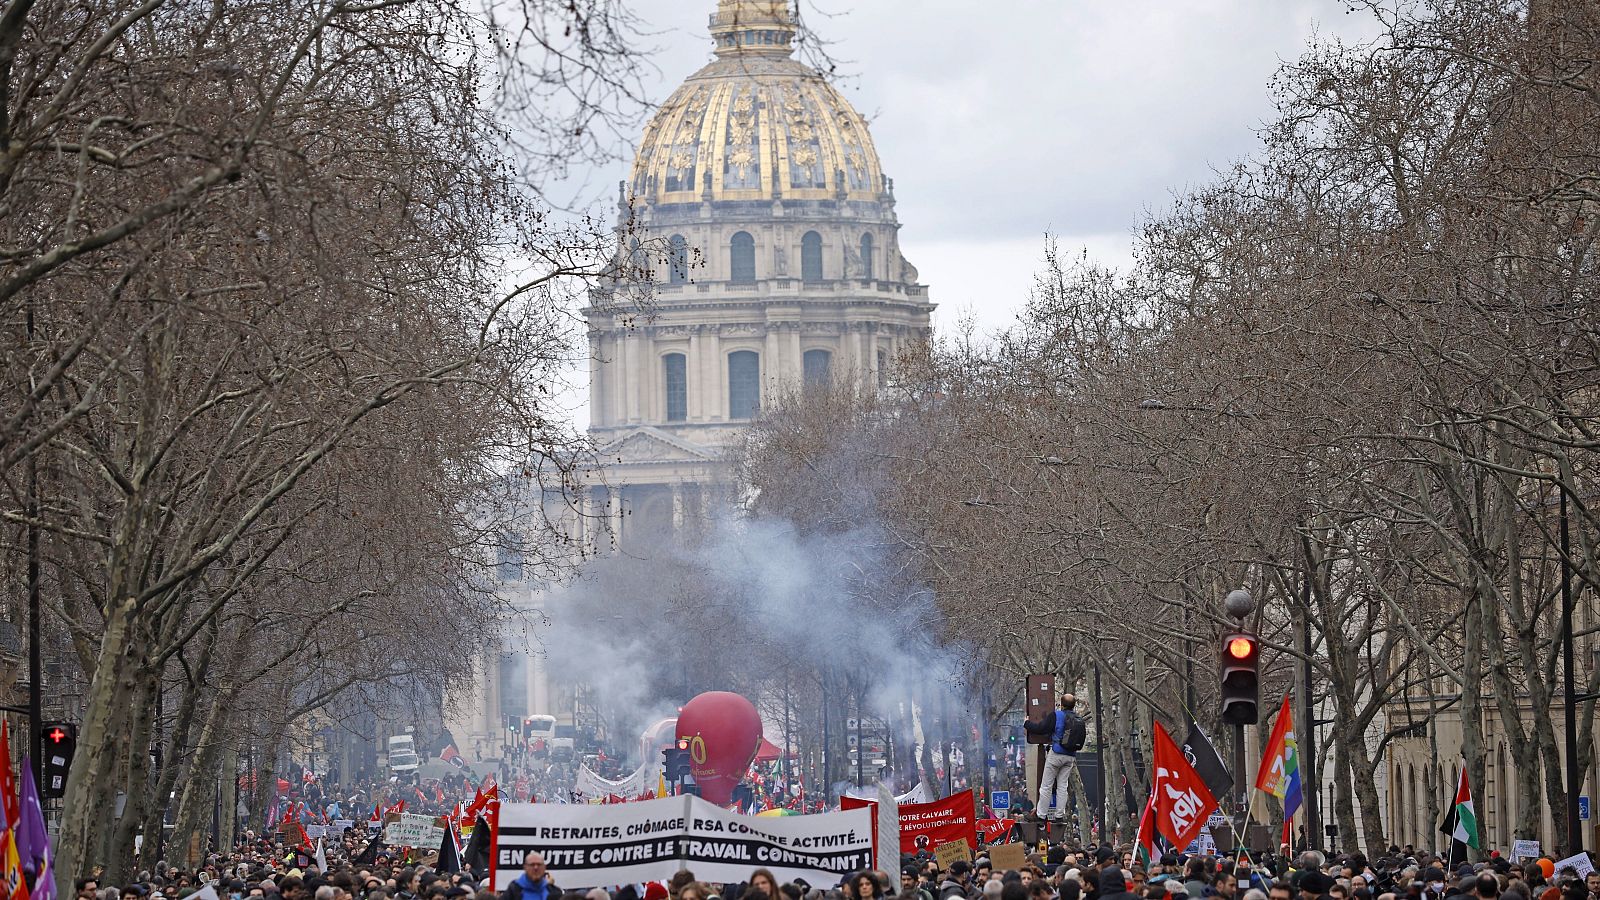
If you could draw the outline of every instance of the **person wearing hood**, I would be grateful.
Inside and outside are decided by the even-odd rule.
[[[554,900],[561,895],[561,889],[555,886],[547,873],[545,861],[541,853],[533,850],[525,855],[523,872],[500,893],[500,900]]]
[[[948,900],[952,898],[959,900],[966,897],[968,889],[967,882],[970,876],[971,868],[970,864],[964,860],[957,860],[951,863],[944,881],[939,885],[938,896],[941,900]]]
[[[1098,900],[1137,900],[1136,895],[1128,891],[1126,873],[1117,866],[1107,866],[1100,871],[1098,878]]]

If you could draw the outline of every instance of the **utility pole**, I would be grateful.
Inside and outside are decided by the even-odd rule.
[[[1562,634],[1563,695],[1565,740],[1565,758],[1567,855],[1583,852],[1584,843],[1580,819],[1578,798],[1581,787],[1579,780],[1576,706],[1577,702],[1574,680],[1574,609],[1571,579],[1569,521],[1566,491],[1563,484],[1559,489],[1559,532],[1561,556]]]
[[[1094,664],[1094,679],[1093,683],[1097,753],[1096,780],[1099,793],[1098,800],[1098,826],[1096,832],[1097,839],[1103,846],[1106,838],[1106,804],[1105,767],[1106,747],[1101,692],[1102,688],[1100,663],[1097,657]]]
[[[36,785],[44,786],[43,764],[41,608],[39,530],[37,523],[39,515],[37,468],[36,453],[29,453],[27,467],[26,590],[28,610],[29,692],[28,696],[29,744]],[[34,305],[31,292],[25,314],[25,328],[28,345],[30,389],[35,387],[33,352],[35,337]]]

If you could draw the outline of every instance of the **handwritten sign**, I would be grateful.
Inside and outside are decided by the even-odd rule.
[[[1513,861],[1531,860],[1539,858],[1542,852],[1541,843],[1536,840],[1515,840],[1512,856]]]
[[[965,840],[946,842],[935,849],[935,858],[940,870],[948,870],[955,861],[971,861],[971,849]]]
[[[1570,868],[1581,879],[1586,877],[1595,870],[1586,853],[1582,852],[1556,862],[1555,871],[1558,876],[1563,868]]]
[[[1027,864],[1026,849],[1023,844],[1000,844],[989,848],[989,856],[995,872],[1000,873],[1010,870],[1020,870]]]
[[[385,825],[384,842],[392,846],[427,848],[437,846],[443,839],[443,829],[436,824],[436,818],[432,816],[412,814],[401,814],[398,821]]]

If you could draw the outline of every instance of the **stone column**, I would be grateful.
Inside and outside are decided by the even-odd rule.
[[[624,420],[631,424],[640,421],[640,399],[641,384],[638,347],[639,341],[636,331],[630,330],[623,333],[621,357],[622,363],[619,375],[624,382],[626,405]]]
[[[707,421],[721,422],[726,420],[727,410],[726,390],[727,386],[720,344],[720,337],[715,326],[710,326],[704,337],[704,364],[702,384],[702,395]]]
[[[606,377],[606,368],[602,361],[602,333],[597,330],[590,330],[588,343],[590,356],[589,362],[591,407],[591,424],[602,425],[606,423],[609,413],[608,404],[608,385]]]
[[[775,399],[781,384],[787,380],[788,374],[781,358],[779,334],[775,325],[767,325],[762,354],[762,396],[761,401],[763,408]]]
[[[610,398],[606,425],[620,425],[626,417],[625,386],[627,381],[624,354],[623,332],[615,328],[610,332],[605,344],[607,357],[605,361],[607,382],[610,389]]]
[[[610,530],[619,551],[621,546],[622,537],[623,511],[621,485],[612,485],[608,490],[608,515]]]
[[[703,356],[704,352],[701,335],[704,326],[691,326],[689,348],[685,365],[688,421],[701,422],[706,420],[706,410],[703,401],[704,379],[705,378]]]
[[[675,532],[681,531],[683,527],[685,518],[685,510],[683,486],[683,482],[673,482],[671,486],[672,518],[672,524]]]

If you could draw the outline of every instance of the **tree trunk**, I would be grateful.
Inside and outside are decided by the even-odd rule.
[[[221,764],[222,796],[220,813],[218,849],[225,854],[234,846],[236,837],[238,788],[238,746],[230,739],[223,750]]]
[[[57,896],[74,896],[73,881],[101,861],[91,854],[109,845],[111,822],[105,811],[113,809],[119,783],[117,760],[131,726],[129,698],[138,695],[146,661],[139,649],[146,644],[134,634],[135,600],[130,597],[112,601],[101,643],[99,664],[87,690],[80,741],[66,787],[57,842],[55,864]]]
[[[219,687],[212,700],[198,738],[179,801],[178,812],[173,831],[176,853],[187,852],[192,836],[203,831],[208,821],[206,812],[214,805],[216,793],[215,773],[218,769],[224,738],[223,734],[239,688],[230,683],[226,683]]]
[[[155,707],[159,693],[152,684],[146,684],[140,696],[129,704],[136,713],[127,746],[127,776],[125,788],[126,803],[122,817],[116,823],[111,841],[111,851],[104,861],[106,871],[103,876],[110,884],[128,883],[131,870],[137,867],[134,857],[135,836],[145,826],[149,810],[158,804],[151,785],[149,747],[157,711]]]

